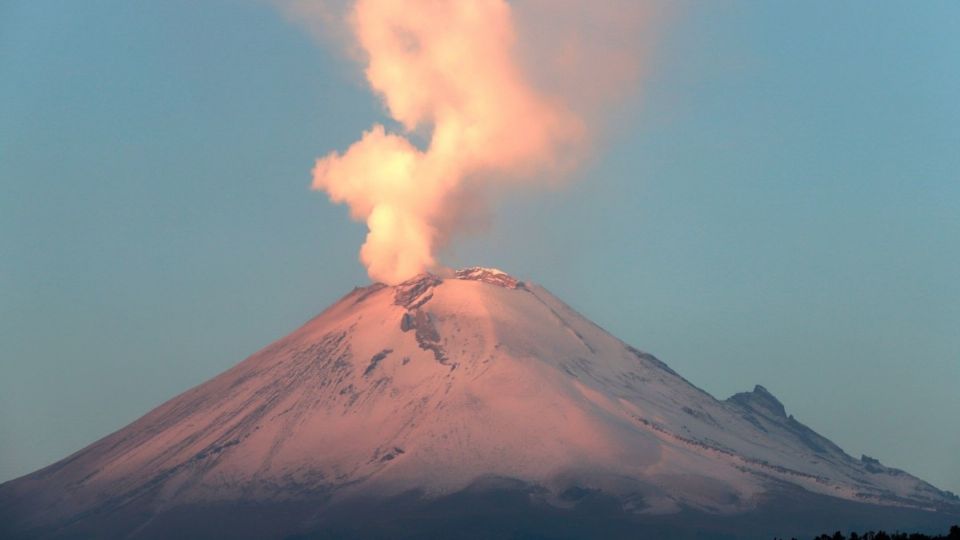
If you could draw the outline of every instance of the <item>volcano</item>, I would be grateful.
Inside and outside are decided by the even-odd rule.
[[[0,533],[7,538],[769,538],[854,528],[891,528],[940,531],[960,519],[960,502],[954,495],[868,457],[857,459],[797,420],[762,386],[721,401],[693,385],[655,357],[625,344],[574,311],[543,288],[494,269],[471,268],[443,277],[425,273],[394,287],[376,284],[352,291],[302,327],[216,377],[164,403],[135,422],[53,465],[0,486]]]

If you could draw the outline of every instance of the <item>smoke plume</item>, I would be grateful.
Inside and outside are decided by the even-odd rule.
[[[585,151],[598,105],[635,84],[640,45],[626,34],[637,31],[644,18],[631,1],[615,0],[602,8],[586,8],[586,3],[561,0],[508,3],[504,0],[357,0],[348,5],[339,19],[330,4],[311,5],[300,0],[289,10],[303,20],[321,20],[327,29],[338,19],[346,23],[369,85],[382,99],[389,116],[402,128],[398,134],[376,123],[344,152],[332,152],[315,162],[312,189],[325,191],[333,202],[347,204],[354,219],[366,222],[369,232],[359,254],[371,278],[391,285],[437,265],[437,253],[451,237],[486,212],[486,200],[498,187],[539,182],[566,174]],[[426,137],[422,149],[412,142],[411,134]]]

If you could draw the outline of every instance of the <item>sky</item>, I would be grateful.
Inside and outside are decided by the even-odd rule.
[[[864,453],[960,494],[960,107],[960,4],[952,2],[723,2],[676,3],[660,25],[640,89],[617,107],[593,154],[562,188],[522,192],[495,205],[488,230],[456,241],[440,258],[448,266],[493,265],[546,288],[622,340],[656,355],[691,381],[720,399],[762,383],[785,404],[787,411],[856,456]],[[325,46],[267,1],[221,0],[163,2],[0,0],[0,482],[60,460],[290,332],[355,286],[370,282],[356,255],[366,228],[310,187],[313,161],[333,150],[344,151],[368,126],[388,119],[380,100],[365,85],[359,68],[334,48]]]

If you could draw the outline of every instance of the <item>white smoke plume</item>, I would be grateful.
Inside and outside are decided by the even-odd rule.
[[[597,111],[620,94],[636,86],[645,43],[642,31],[651,19],[631,1],[615,0],[604,4],[566,0],[530,0],[512,3],[502,0],[357,0],[345,6],[299,0],[286,4],[289,13],[322,34],[348,29],[355,54],[364,64],[367,83],[382,98],[388,114],[402,126],[403,133],[392,133],[381,124],[374,125],[343,153],[333,152],[318,160],[313,170],[312,188],[325,191],[333,202],[348,204],[352,218],[366,222],[369,232],[359,255],[372,280],[393,284],[438,266],[437,252],[475,216],[486,214],[486,197],[494,187],[540,182],[566,174],[587,149]],[[408,136],[415,132],[428,134],[425,149],[418,148]]]

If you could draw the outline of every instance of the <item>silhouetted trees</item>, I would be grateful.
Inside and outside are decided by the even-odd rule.
[[[842,532],[838,531],[832,534],[821,534],[812,540],[960,540],[960,526],[953,525],[946,536],[942,535],[931,536],[919,533],[902,533],[900,532],[888,533],[884,531],[871,531],[860,534],[856,532],[851,532],[849,536],[845,536]],[[773,540],[782,540],[776,538]],[[798,540],[794,538],[791,540]]]

